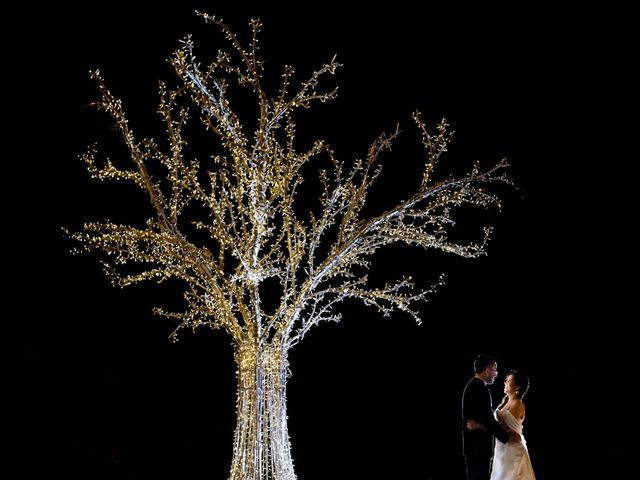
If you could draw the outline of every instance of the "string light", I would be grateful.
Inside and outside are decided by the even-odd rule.
[[[177,279],[184,283],[185,310],[180,312],[154,311],[177,320],[174,340],[181,329],[204,326],[227,331],[233,342],[237,367],[237,417],[230,480],[295,479],[287,428],[286,389],[289,350],[318,322],[339,320],[338,306],[344,299],[357,298],[386,316],[398,308],[420,321],[417,307],[444,279],[432,286],[415,291],[410,277],[379,287],[370,284],[367,274],[371,255],[383,246],[399,242],[428,249],[433,248],[465,257],[483,255],[490,231],[487,227],[482,242],[461,244],[447,238],[456,208],[467,204],[482,207],[499,204],[498,198],[484,189],[491,182],[509,183],[503,160],[485,171],[476,166],[465,176],[436,181],[432,175],[452,136],[444,119],[431,134],[416,112],[414,116],[425,150],[422,180],[416,192],[377,216],[367,217],[362,212],[371,188],[379,176],[381,152],[389,150],[399,131],[380,136],[369,148],[366,158],[347,167],[322,140],[305,152],[296,151],[294,112],[334,98],[337,90],[321,91],[321,79],[341,66],[333,59],[297,85],[294,68],[286,65],[277,97],[270,98],[262,86],[262,65],[257,53],[257,37],[261,23],[251,20],[252,42],[247,49],[223,22],[206,14],[199,14],[222,30],[231,45],[231,52],[221,52],[204,68],[196,58],[192,39],[188,36],[170,60],[181,83],[174,90],[161,83],[159,111],[166,127],[166,142],[161,144],[150,138],[138,139],[131,129],[120,100],[111,95],[98,71],[92,72],[101,98],[96,106],[111,115],[132,160],[130,168],[124,168],[111,161],[99,162],[95,146],[82,157],[92,178],[130,182],[146,193],[154,212],[141,228],[109,222],[86,223],[81,231],[68,234],[80,243],[79,250],[104,252],[106,272],[115,285],[124,286],[143,281]],[[300,212],[297,194],[303,181],[301,168],[320,154],[327,154],[333,168],[319,172],[323,186],[318,213]],[[192,157],[187,148],[186,128],[195,111],[207,132],[213,132],[224,152],[202,162]],[[232,106],[228,85],[235,83],[257,94],[258,118],[243,122]],[[265,283],[276,280],[281,298],[263,305]],[[251,134],[246,125],[258,125]]]

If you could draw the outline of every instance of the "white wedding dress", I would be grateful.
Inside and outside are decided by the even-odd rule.
[[[522,435],[522,421],[515,418],[509,410],[503,410],[496,416],[498,420],[503,422],[507,427],[521,435],[521,443],[512,442],[504,443],[496,440],[490,480],[535,480],[535,477],[524,437]]]

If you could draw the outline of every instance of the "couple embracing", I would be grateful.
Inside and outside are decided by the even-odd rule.
[[[509,372],[504,383],[504,398],[497,409],[493,412],[491,394],[488,388],[498,375],[496,358],[489,355],[479,355],[474,362],[474,375],[467,384],[464,390],[462,402],[463,428],[463,449],[467,472],[467,480],[536,480],[522,432],[522,427],[526,408],[522,400],[528,389],[529,379],[525,373],[514,371]],[[494,450],[494,437],[497,439]]]

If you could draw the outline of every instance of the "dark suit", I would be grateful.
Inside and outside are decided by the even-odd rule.
[[[463,451],[467,468],[467,480],[486,480],[490,479],[491,462],[494,446],[494,436],[504,443],[508,442],[509,434],[498,424],[493,415],[491,393],[482,380],[474,376],[467,384],[464,390],[462,402],[463,430]],[[467,430],[465,425],[467,420],[474,420],[484,425],[486,429]]]

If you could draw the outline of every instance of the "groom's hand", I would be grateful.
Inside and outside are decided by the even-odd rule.
[[[522,441],[521,435],[519,433],[511,431],[508,441],[510,443],[521,443]]]

